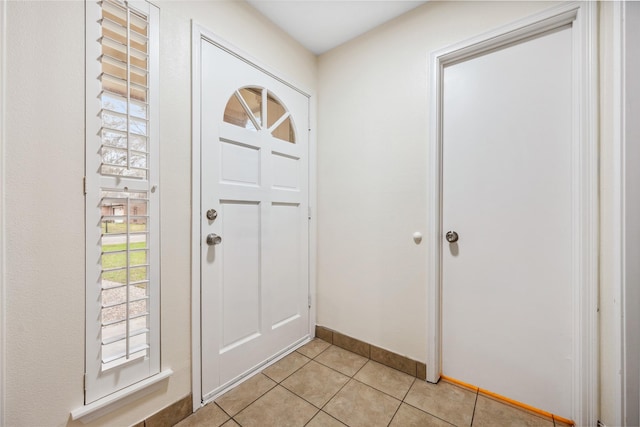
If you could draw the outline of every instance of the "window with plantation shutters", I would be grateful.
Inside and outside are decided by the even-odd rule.
[[[103,0],[87,3],[87,88],[86,185],[86,351],[85,404],[90,404],[160,373],[159,336],[159,248],[158,121],[157,100],[158,85],[157,8],[144,1]]]
[[[101,2],[102,8],[100,45],[101,51],[99,59],[101,70],[99,78],[101,86],[100,100],[102,104],[100,114],[102,125],[101,133],[102,145],[101,151],[102,157],[101,173],[105,175],[134,177],[146,180],[148,172],[149,106],[148,68],[149,64],[149,45],[148,41],[149,25],[147,16],[114,1],[105,0]]]

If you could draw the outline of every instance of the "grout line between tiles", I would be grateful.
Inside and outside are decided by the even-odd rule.
[[[402,399],[400,402],[400,403],[396,409],[388,424],[387,423],[387,427],[389,427],[393,421],[397,414],[399,410],[403,403]]]
[[[402,402],[415,409],[427,414],[444,422],[450,425],[455,426],[455,424],[451,423],[452,422],[446,420],[420,408],[405,401]]]
[[[353,378],[368,361],[364,363],[362,367],[361,367],[352,375],[345,374],[344,372],[339,371],[336,369],[320,361],[314,359],[313,360],[320,364],[333,370],[337,372],[350,378]],[[332,346],[345,351],[349,351],[337,346],[331,345],[331,346],[327,348],[327,350],[332,347]],[[350,352],[351,353],[359,357],[364,358],[364,356],[357,355],[356,353]]]
[[[214,401],[210,403],[211,405],[211,403],[217,406],[222,410],[224,414],[225,414],[229,417],[232,418],[232,416],[219,405],[218,406],[217,402]]]
[[[417,379],[418,378],[414,378],[413,382],[412,382],[402,399],[402,402],[404,402],[409,393],[411,389],[415,383]]]
[[[320,409],[321,411],[325,411],[324,410],[330,401],[334,399],[346,386],[350,381],[353,378],[350,378],[347,382],[334,393]],[[327,414],[329,414],[328,411]]]
[[[366,366],[370,359],[369,359],[350,377],[353,379],[355,379],[355,377],[364,367],[365,366]]]
[[[272,390],[280,384],[276,382],[269,377],[262,373],[262,370],[259,374],[259,375],[263,375],[268,379],[273,382],[274,382],[275,385],[271,387],[255,399],[245,406],[235,414],[232,418],[239,414],[250,406],[254,403]],[[232,416],[227,413],[225,410],[225,413],[230,416]]]
[[[479,393],[480,392],[476,391],[476,395],[474,403],[474,408],[472,414],[471,422],[470,427],[473,426],[474,416],[475,418],[475,412],[477,405]]]
[[[325,367],[334,371],[344,376],[345,376],[350,379],[353,377],[351,376],[350,376],[333,368],[332,367],[322,363],[323,362],[315,361],[317,363],[324,367]]]
[[[328,345],[328,346],[313,357],[309,357],[309,356],[302,354],[304,353],[299,352],[299,348],[295,351],[306,357],[312,359],[310,360],[314,360],[334,345],[332,344],[327,343]]]
[[[291,376],[297,372],[313,360],[313,359],[310,358],[301,354],[304,357],[308,359],[305,363],[298,368],[296,369],[290,374],[284,378],[280,381],[276,381],[276,380],[263,373],[265,371],[261,371],[263,374],[273,381],[278,385],[279,385]],[[283,386],[285,389],[287,388]]]
[[[219,405],[218,406],[223,412],[225,414],[231,418],[232,418],[232,415],[231,415],[226,411]],[[215,403],[214,401],[213,403]]]
[[[321,407],[315,406],[317,405],[313,403],[303,396],[300,395],[293,390],[288,389],[285,385],[280,384],[284,389],[290,392],[301,399],[310,404],[315,408],[317,408],[320,412],[323,406]],[[334,394],[328,399],[330,400],[336,395]],[[324,404],[328,403],[328,401]]]
[[[355,378],[355,375],[352,379],[357,382],[358,382],[363,385],[373,389],[374,390],[378,391],[386,395],[387,396],[399,401],[400,401],[402,404],[403,400],[375,387],[362,381]]]
[[[332,415],[325,411],[324,410],[328,404],[329,403],[340,393],[353,378],[341,373],[343,375],[347,376],[349,379],[345,384],[336,391],[327,401],[320,409],[320,411],[322,411],[326,413],[331,416]],[[343,422],[342,421],[332,416],[332,418],[334,418],[341,422]],[[328,367],[331,369],[333,368]],[[342,423],[345,424],[346,426],[346,423]],[[319,363],[321,362],[316,362]]]
[[[346,426],[349,427],[346,424],[324,411],[320,410],[304,425],[306,426],[321,413],[323,413],[328,416],[332,418],[341,424]]]
[[[334,419],[338,422],[348,427],[348,425],[337,418],[326,412],[321,410],[320,412],[322,412]]]
[[[300,354],[305,357],[309,359],[307,362],[280,382],[277,384],[301,399],[310,404],[315,408],[318,408],[318,412],[306,423],[308,424],[314,418],[318,415],[319,412],[323,412],[331,417],[344,424],[344,423],[323,410],[324,407],[344,388],[353,377],[351,377],[339,371],[316,360],[315,359],[333,346],[333,344],[329,344],[326,348],[316,355],[315,357],[311,358],[301,353]],[[348,378],[347,382],[341,387],[319,408],[313,403],[308,400],[304,397],[299,395],[293,390],[289,390],[286,386],[282,385],[282,383],[312,361],[316,362],[320,365],[332,370],[335,372]],[[354,375],[357,374],[358,370]]]

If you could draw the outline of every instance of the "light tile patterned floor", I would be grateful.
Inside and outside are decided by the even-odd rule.
[[[401,427],[424,426],[500,426],[555,427],[553,422],[454,385],[442,381],[436,385],[428,383],[320,340],[316,339],[272,365],[179,423],[178,427],[258,426],[263,427],[333,427],[367,427],[386,426]]]

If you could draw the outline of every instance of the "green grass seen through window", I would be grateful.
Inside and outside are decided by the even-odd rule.
[[[130,252],[130,282],[135,282],[147,279],[147,267],[135,267],[147,263],[147,251],[141,251],[139,252]],[[126,267],[126,253],[120,253],[118,254],[105,254],[102,258],[102,268],[106,269]],[[101,274],[103,279],[124,284],[126,281],[126,270],[121,270]],[[121,244],[103,245],[103,252],[122,251],[126,249],[126,243]],[[143,249],[147,246],[145,242],[129,243],[130,250],[137,249]]]
[[[126,223],[122,222],[121,223],[111,222],[105,222],[101,222],[102,234],[117,234],[126,232]],[[146,231],[146,224],[142,223],[129,223],[129,232],[141,232]]]

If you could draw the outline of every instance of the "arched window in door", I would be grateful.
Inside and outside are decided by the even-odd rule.
[[[248,86],[236,90],[226,104],[223,121],[249,130],[258,131],[264,130],[268,132],[275,138],[292,143],[296,142],[294,125],[290,114],[282,102],[270,91],[265,88],[254,86]]]

